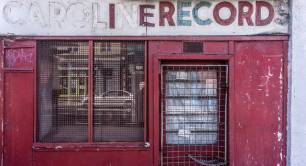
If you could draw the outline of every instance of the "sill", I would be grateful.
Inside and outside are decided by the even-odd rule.
[[[77,152],[80,151],[92,151],[96,152],[105,151],[136,151],[134,150],[141,151],[149,151],[151,147],[145,147],[145,143],[143,142],[108,142],[104,143],[34,143],[32,147],[33,151],[36,152],[57,151],[55,152],[62,151],[73,151]]]

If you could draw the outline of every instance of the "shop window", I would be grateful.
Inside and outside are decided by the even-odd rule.
[[[163,79],[162,83],[163,103],[162,115],[163,119],[162,137],[163,147],[163,165],[172,165],[178,162],[191,165],[197,163],[203,165],[220,165],[225,164],[226,156],[226,125],[227,75],[227,65],[192,65],[188,66],[180,65],[167,65],[163,67]],[[181,156],[175,154],[183,154]]]
[[[85,41],[42,41],[38,43],[38,102],[37,125],[37,142],[96,142],[119,141],[143,141],[144,132],[143,103],[144,93],[144,42],[122,42],[100,41],[94,42],[93,51],[89,49],[89,42]],[[92,60],[89,55],[91,51],[94,53]],[[88,64],[93,61],[93,66]],[[93,72],[93,76],[88,74]],[[89,133],[93,133],[90,137]]]
[[[143,140],[143,117],[144,73],[144,49],[142,44],[138,42],[107,42],[104,41],[100,42],[95,42],[94,61],[94,99],[93,103],[94,141],[139,141]],[[103,49],[106,45],[110,49]]]
[[[87,107],[82,105],[82,100],[88,97],[88,55],[89,51],[87,42],[49,42],[39,42],[38,49],[39,60],[38,63],[38,78],[39,82],[38,99],[38,134],[37,132],[39,142],[83,142],[87,141],[87,136],[88,130],[87,126],[88,120]]]

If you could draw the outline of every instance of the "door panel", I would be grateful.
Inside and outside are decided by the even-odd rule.
[[[183,64],[179,65],[162,65],[161,93],[161,116],[162,120],[161,131],[161,151],[162,165],[166,166],[179,165],[184,166],[210,164],[214,164],[225,165],[226,157],[226,120],[227,70],[227,65],[192,65]]]
[[[283,59],[283,42],[278,41],[262,42],[241,42],[237,43],[236,48],[234,74],[234,84],[235,92],[232,96],[233,97],[233,107],[230,108],[235,120],[233,123],[235,133],[231,133],[234,140],[231,153],[233,159],[231,163],[234,165],[254,166],[255,165],[279,165],[284,162],[285,150],[282,149],[283,145],[283,139],[285,135],[283,125],[284,106],[283,105],[284,100],[283,95],[284,78]]]
[[[10,166],[17,165],[31,165],[32,157],[33,127],[33,75],[30,73],[7,73],[5,76],[5,111],[4,115],[5,120],[4,155],[4,165]]]
[[[4,54],[4,69],[3,67],[4,74],[4,165],[9,166],[21,165],[24,166],[32,165],[32,153],[33,135],[34,97],[35,92],[34,87],[34,66],[36,49],[35,48],[35,42],[29,41],[18,41],[10,43],[5,43]]]

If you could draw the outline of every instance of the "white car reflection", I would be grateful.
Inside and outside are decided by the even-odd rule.
[[[96,117],[103,116],[103,119],[106,118],[109,120],[117,120],[122,119],[125,121],[135,122],[136,117],[135,110],[135,99],[133,94],[127,91],[121,90],[112,90],[105,92],[100,95],[96,96],[94,96],[93,105],[94,116]],[[83,105],[87,105],[88,100],[87,96],[82,102]]]

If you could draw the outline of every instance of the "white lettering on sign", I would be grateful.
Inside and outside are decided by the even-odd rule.
[[[173,1],[167,1],[113,0],[89,0],[85,1],[73,0],[47,0],[43,1],[37,0],[1,0],[0,5],[1,14],[0,21],[0,33],[3,35],[7,34],[24,35],[69,35],[92,36],[126,36],[181,35],[252,35],[257,34],[288,33],[288,4],[283,0],[278,1],[270,0],[237,0],[229,1],[219,0]]]

